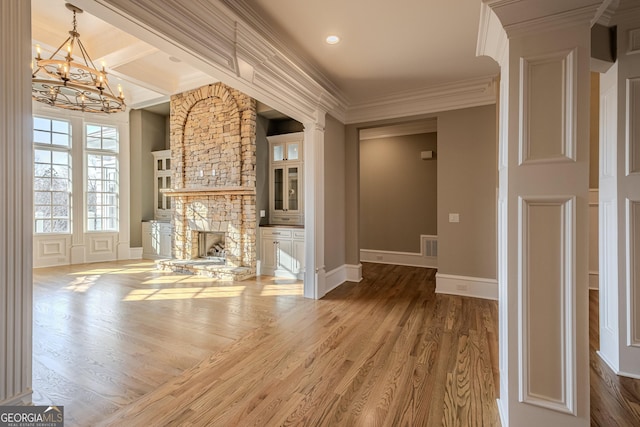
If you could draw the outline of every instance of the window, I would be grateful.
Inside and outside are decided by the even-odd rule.
[[[118,132],[116,127],[88,124],[86,128],[87,178],[86,185],[87,193],[86,210],[88,231],[118,231]]]
[[[34,233],[71,233],[71,130],[69,121],[56,120],[40,117],[33,118],[34,174]]]

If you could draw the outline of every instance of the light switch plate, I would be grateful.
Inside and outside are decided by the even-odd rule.
[[[264,218],[266,215],[266,214],[265,210],[260,210],[260,218]]]
[[[460,222],[459,213],[449,213],[449,222],[452,223],[458,223]]]

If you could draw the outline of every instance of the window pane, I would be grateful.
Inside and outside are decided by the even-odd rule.
[[[51,204],[52,198],[52,193],[48,192],[37,192],[37,190],[34,194],[34,203],[40,205],[44,204],[48,205]],[[56,194],[61,194],[59,193],[53,193]]]
[[[61,205],[70,206],[69,193],[61,192],[55,192],[50,194],[52,194],[52,201],[54,205]]]
[[[50,144],[51,142],[51,133],[49,132],[34,130],[34,141],[35,143],[39,143]]]
[[[54,206],[53,209],[53,217],[58,218],[68,218],[69,216],[69,211],[67,206]]]
[[[95,137],[100,138],[101,136],[101,128],[100,126],[92,125],[87,125],[86,130],[87,128],[87,138],[91,137]]]
[[[52,121],[52,131],[65,134],[69,134],[69,123],[65,121],[53,120]]]
[[[44,163],[51,163],[51,151],[47,150],[42,150],[36,149],[34,152],[34,160],[35,162]]]
[[[92,149],[100,149],[101,147],[101,138],[87,137],[87,148]]]
[[[53,165],[52,168],[54,177],[64,178],[68,178],[69,176],[69,172],[70,172],[68,167],[63,165]]]
[[[102,144],[102,148],[105,150],[117,151],[117,143],[115,139],[103,139]]]
[[[33,120],[34,129],[41,130],[49,131],[51,128],[51,120],[43,118],[38,117],[34,117]]]
[[[34,214],[36,218],[50,218],[51,216],[51,207],[48,205],[44,206],[36,205],[34,208]]]
[[[59,233],[68,232],[69,230],[69,220],[57,219],[53,220],[52,231],[53,232],[61,232]]]
[[[34,189],[38,191],[49,191],[51,186],[51,179],[49,178],[41,178],[35,177],[34,180]]]
[[[63,178],[52,178],[52,184],[51,186],[52,190],[57,191],[63,191],[68,190],[68,180]]]
[[[299,158],[298,151],[298,144],[296,143],[290,143],[289,145],[288,143],[287,154],[287,160],[296,160]]]
[[[69,159],[70,157],[68,153],[66,152],[52,151],[52,159],[53,163],[61,165],[69,165]]]
[[[52,168],[50,164],[43,164],[38,163],[34,164],[34,177],[51,177],[52,173]]]
[[[65,134],[55,133],[51,133],[52,139],[52,144],[60,146],[64,146],[66,147],[70,146],[70,140],[69,135]]]
[[[276,161],[282,161],[284,158],[284,153],[283,146],[281,145],[274,145],[273,148],[273,160]]]

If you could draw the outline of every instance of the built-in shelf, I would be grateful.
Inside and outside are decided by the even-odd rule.
[[[222,186],[220,187],[200,187],[181,189],[171,189],[161,190],[162,193],[170,197],[189,197],[198,195],[203,196],[238,195],[256,195],[256,191],[255,188],[236,186]]]

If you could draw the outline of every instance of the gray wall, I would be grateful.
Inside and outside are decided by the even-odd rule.
[[[258,116],[256,126],[256,211],[258,224],[269,224],[269,151],[268,142],[266,138],[269,125],[269,120],[261,116]],[[265,210],[265,218],[259,218],[260,210]]]
[[[419,154],[423,151],[436,151],[437,133],[426,133],[360,141],[360,248],[365,249],[420,253],[420,234],[437,235],[437,155],[431,160],[422,160]]]
[[[324,140],[325,170],[325,255],[325,268],[327,272],[346,264],[345,218],[345,126],[333,117],[327,115],[326,119]]]
[[[439,248],[438,259],[439,273],[492,279],[496,279],[497,247],[497,222],[496,205],[497,201],[496,110],[495,105],[439,113],[438,118],[438,232]],[[449,223],[448,213],[460,213],[460,223]]]
[[[142,110],[130,110],[130,154],[131,158],[130,177],[130,247],[142,247],[141,226],[141,220],[154,219],[154,196],[153,185],[154,175],[152,151],[164,150],[166,146],[166,117]]]
[[[439,272],[448,274],[496,279],[497,247],[496,212],[497,170],[496,105],[492,105],[414,117],[410,120],[438,117],[437,214],[439,246]],[[398,119],[348,125],[345,130],[346,158],[346,264],[358,264],[360,247],[359,225],[359,170],[360,166],[358,133],[361,128],[398,123]],[[460,223],[448,224],[448,212],[460,214]]]

